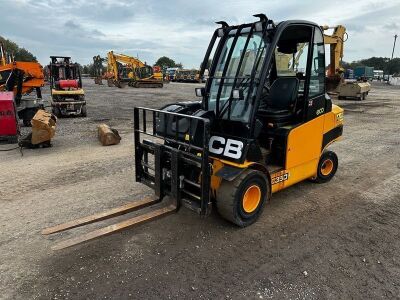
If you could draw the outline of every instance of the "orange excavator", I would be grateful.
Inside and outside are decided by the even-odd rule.
[[[0,91],[10,91],[14,92],[14,97],[16,104],[18,116],[23,122],[25,126],[30,126],[30,122],[38,109],[43,108],[43,102],[40,88],[44,86],[44,75],[42,66],[36,62],[30,62],[14,61],[13,56],[6,53],[2,44],[0,44]],[[34,91],[36,91],[36,98],[31,97],[27,98],[23,97],[32,93]]]

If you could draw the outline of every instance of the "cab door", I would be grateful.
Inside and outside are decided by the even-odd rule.
[[[287,142],[287,153],[285,169],[291,170],[290,178],[285,186],[290,185],[315,175],[319,158],[321,153],[324,123],[324,113],[326,113],[325,82],[325,57],[323,37],[320,28],[314,27],[311,46],[308,53],[306,76],[304,87],[304,122],[289,131]]]

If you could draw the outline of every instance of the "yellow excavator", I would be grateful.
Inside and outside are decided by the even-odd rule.
[[[122,54],[115,53],[111,50],[107,55],[107,74],[106,74],[108,86],[115,86],[122,88],[128,85],[134,87],[159,88],[163,88],[163,76],[161,72],[154,72],[153,68],[145,63],[144,63],[137,58]]]
[[[327,92],[338,94],[338,99],[355,98],[361,100],[365,99],[370,90],[370,83],[364,82],[344,81],[343,77],[344,69],[341,65],[344,54],[344,44],[346,41],[348,36],[346,29],[343,25],[339,25],[331,27],[326,25],[320,27],[324,32],[324,41],[325,45],[330,45],[330,63],[327,72],[326,80]],[[328,30],[333,30],[332,34],[327,33]]]

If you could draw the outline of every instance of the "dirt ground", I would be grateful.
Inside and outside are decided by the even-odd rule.
[[[339,156],[339,169],[334,179],[326,184],[301,183],[276,194],[257,223],[244,229],[235,227],[220,218],[215,211],[207,218],[203,218],[184,208],[175,214],[141,226],[75,247],[56,252],[49,249],[55,242],[85,232],[89,229],[77,229],[51,237],[44,237],[39,233],[45,227],[116,206],[153,193],[150,189],[134,182],[133,106],[159,107],[164,103],[194,99],[194,84],[170,84],[161,89],[121,89],[97,86],[86,79],[85,87],[88,104],[88,118],[60,118],[52,149],[25,150],[23,158],[18,151],[0,152],[0,299],[7,299],[283,299],[357,299],[400,298],[400,88],[376,83],[366,101],[335,101],[345,109],[344,139],[332,147]],[[97,140],[96,127],[101,121],[116,127],[123,137],[120,146],[102,147]],[[44,87],[44,96],[49,98],[48,87]],[[92,224],[90,229],[100,227]]]

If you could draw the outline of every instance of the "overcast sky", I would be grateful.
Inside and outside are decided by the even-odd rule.
[[[117,0],[0,0],[0,35],[12,40],[31,51],[42,64],[47,64],[51,55],[68,55],[81,64],[92,62],[92,56],[99,54],[103,56],[110,50],[136,56],[150,64],[154,63],[157,58],[164,55],[183,63],[184,67],[198,67],[206,50],[213,31],[216,27],[214,21],[225,20],[231,25],[255,20],[253,14],[262,12],[275,21],[290,19],[303,19],[329,25],[343,24],[347,27],[349,38],[345,45],[345,61],[351,61],[374,56],[391,56],[394,34],[400,34],[400,0],[354,0],[350,1],[270,0],[236,0],[222,1],[204,0],[200,1],[178,0],[160,1],[152,0]],[[394,56],[400,57],[400,39]]]

